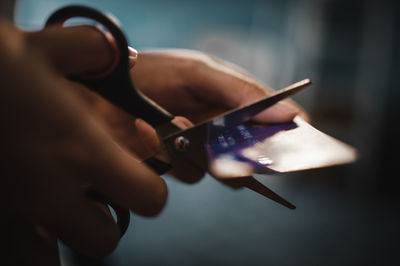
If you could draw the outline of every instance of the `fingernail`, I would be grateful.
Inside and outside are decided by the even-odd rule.
[[[181,129],[183,129],[183,130],[188,128],[185,123],[184,123],[178,119],[173,119],[172,122],[174,124]]]
[[[137,57],[138,53],[139,52],[135,49],[129,46],[128,45],[129,55],[129,56],[136,57]]]
[[[138,51],[135,49],[129,46],[128,45],[129,57],[128,56],[129,64],[129,68],[131,69],[135,64],[137,60],[138,55]]]
[[[180,116],[176,116],[171,122],[183,130],[194,126],[194,125],[191,121],[184,117]]]

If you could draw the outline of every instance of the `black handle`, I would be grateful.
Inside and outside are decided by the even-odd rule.
[[[95,79],[74,77],[74,79],[84,84],[92,90],[101,95],[109,101],[136,117],[143,119],[154,127],[168,122],[172,120],[173,116],[168,112],[153,102],[148,100],[142,93],[135,88],[132,80],[129,74],[128,51],[128,44],[126,38],[117,24],[110,18],[104,14],[94,9],[84,6],[75,5],[62,8],[58,10],[49,17],[46,23],[46,27],[54,25],[61,25],[67,20],[74,17],[81,17],[93,19],[103,25],[110,33],[115,40],[119,54],[118,63],[111,73],[103,77]]]
[[[116,221],[120,231],[120,236],[122,239],[122,237],[125,233],[129,225],[130,221],[130,214],[129,210],[122,207],[107,199],[102,195],[92,189],[88,189],[87,192],[87,196],[91,197],[93,199],[110,206],[114,209],[116,215],[117,221]]]

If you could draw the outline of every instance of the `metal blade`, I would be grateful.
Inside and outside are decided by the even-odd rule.
[[[296,209],[296,206],[294,205],[277,194],[260,182],[250,175],[249,177],[242,178],[238,179],[216,179],[219,181],[234,188],[239,188],[246,187],[264,196],[265,197],[270,199],[290,209]]]
[[[166,136],[162,138],[165,145],[165,147],[169,154],[182,157],[183,156],[203,169],[208,170],[208,161],[204,147],[208,142],[209,135],[214,135],[222,129],[226,128],[233,127],[247,121],[262,111],[276,103],[300,90],[311,83],[310,79],[305,79],[278,91],[270,97],[262,99],[256,102],[243,107],[238,108],[220,115],[219,116],[195,125],[194,127],[184,130],[177,130],[173,127],[166,130],[167,134],[159,135]],[[181,150],[177,144],[178,137],[188,142],[187,147]]]
[[[271,96],[250,104],[246,106],[237,108],[212,119],[213,124],[222,126],[227,127],[235,126],[243,123],[249,120],[264,110],[282,100],[299,91],[312,83],[308,78],[303,80],[295,83],[283,89],[278,91]]]

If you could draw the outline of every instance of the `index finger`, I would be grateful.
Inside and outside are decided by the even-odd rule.
[[[137,159],[132,154],[125,150],[120,146],[103,130],[99,124],[94,123],[88,126],[88,131],[84,132],[85,137],[83,140],[87,148],[87,153],[85,157],[91,156],[82,161],[86,162],[83,166],[86,171],[89,180],[95,190],[110,200],[123,207],[128,208],[140,214],[147,216],[152,216],[158,214],[165,204],[167,195],[167,189],[165,181]]]

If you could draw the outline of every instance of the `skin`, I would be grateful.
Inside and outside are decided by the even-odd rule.
[[[2,123],[1,140],[2,149],[0,168],[2,181],[0,196],[3,203],[0,209],[4,215],[0,225],[2,241],[8,245],[2,256],[6,262],[22,265],[59,265],[57,238],[79,252],[91,256],[103,256],[110,253],[119,242],[119,230],[107,207],[86,195],[89,187],[116,203],[140,215],[149,216],[157,215],[166,203],[167,189],[164,180],[140,162],[160,150],[156,131],[142,120],[138,120],[112,105],[83,86],[66,79],[67,75],[79,75],[102,72],[110,65],[113,59],[112,40],[94,28],[86,26],[66,28],[51,28],[32,33],[23,33],[4,23],[0,23],[0,101],[0,115]],[[175,125],[185,128],[226,110],[240,106],[270,94],[272,90],[263,85],[237,66],[196,51],[175,50],[139,53],[132,49],[130,53],[131,76],[139,89],[173,114],[178,116],[174,121]],[[290,121],[297,114],[306,115],[302,109],[293,102],[285,100],[257,116],[257,122],[273,123]],[[186,180],[197,180],[203,173],[191,165],[174,162],[175,175]]]

